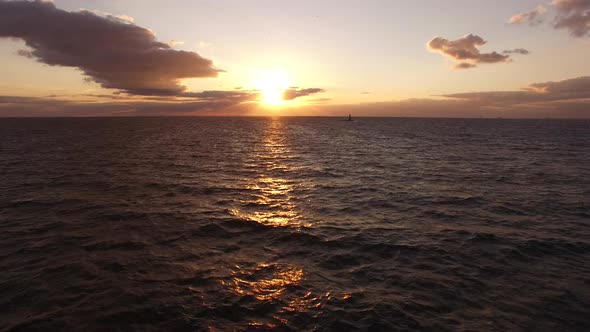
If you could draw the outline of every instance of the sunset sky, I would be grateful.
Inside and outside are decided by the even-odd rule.
[[[210,0],[206,1],[109,0],[93,1],[57,0],[51,1],[0,1],[0,116],[197,115],[325,115],[447,117],[590,118],[590,0],[518,1],[499,0],[345,1]]]

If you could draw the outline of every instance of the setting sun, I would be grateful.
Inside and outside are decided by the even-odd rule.
[[[590,0],[425,0],[407,1],[167,0],[0,0],[0,235],[0,331],[210,330],[215,331],[366,331],[590,331],[590,227]]]
[[[261,102],[270,105],[278,105],[285,104],[287,101],[283,98],[285,90],[287,90],[290,86],[290,81],[286,73],[282,72],[263,72],[258,74],[258,76],[253,83],[255,88],[261,92]]]

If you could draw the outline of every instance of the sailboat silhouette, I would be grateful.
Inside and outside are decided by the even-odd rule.
[[[353,121],[351,115],[352,114],[349,114],[348,119],[345,121]]]

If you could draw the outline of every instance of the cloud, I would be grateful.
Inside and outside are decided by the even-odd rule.
[[[118,89],[130,94],[172,96],[181,94],[187,89],[178,82],[182,79],[191,78],[216,77],[220,71],[214,67],[212,61],[204,58],[194,52],[174,50],[168,44],[157,41],[155,35],[148,29],[135,25],[128,19],[111,15],[103,16],[89,11],[69,12],[56,8],[53,2],[37,0],[33,1],[0,1],[0,37],[21,38],[31,50],[20,51],[21,55],[28,56],[48,65],[74,67],[78,68],[91,80],[106,88]]]
[[[527,55],[531,52],[523,48],[515,48],[517,49],[509,50],[505,50],[501,53],[506,54],[514,54]]]
[[[571,36],[578,37],[590,36],[590,0],[553,0],[552,4],[557,11],[554,27],[557,29],[567,29]]]
[[[315,109],[315,112],[320,112],[324,115],[344,116],[349,113],[361,115],[376,116],[431,117],[473,117],[494,118],[498,117],[513,118],[581,118],[590,119],[590,75],[566,80],[534,83],[515,91],[490,91],[459,93],[440,95],[445,99],[410,99],[398,101],[349,105],[330,105]]]
[[[187,100],[169,99],[153,99],[154,97],[131,96],[127,98],[118,96],[105,96],[100,98],[78,99],[62,99],[54,97],[45,98],[31,97],[0,96],[0,117],[43,117],[62,116],[74,117],[97,116],[149,116],[202,115],[246,115],[250,109],[256,109],[257,105],[255,102],[240,100],[207,98]]]
[[[217,90],[211,90],[213,91],[193,92],[186,92],[179,95],[182,97],[193,98],[197,98],[203,100],[214,100],[219,101],[221,100],[238,102],[249,101],[254,101],[259,97],[260,93],[255,91],[247,90],[233,90],[229,91]]]
[[[477,65],[471,63],[463,62],[455,65],[455,68],[460,69],[467,69],[477,67]]]
[[[556,10],[553,26],[556,29],[564,29],[568,31],[572,37],[581,37],[590,36],[590,0],[553,0],[550,5]],[[546,9],[540,5],[534,10],[530,12],[516,15],[510,18],[509,23],[514,24],[520,24],[527,22],[532,26],[539,25],[542,21],[542,17],[546,13]]]
[[[292,88],[285,90],[283,93],[283,100],[292,100],[296,98],[312,95],[313,94],[325,92],[325,90],[320,88],[309,88],[303,89]]]
[[[314,98],[307,101],[309,103],[314,103],[319,104],[334,100],[331,98]]]
[[[450,40],[440,37],[436,37],[427,43],[427,49],[433,52],[437,52],[459,63],[455,67],[459,69],[464,69],[476,67],[479,63],[495,63],[510,62],[510,58],[509,55],[504,55],[497,52],[485,53],[481,53],[479,48],[487,43],[483,38],[472,34],[466,36],[455,40]]]
[[[298,106],[291,114],[288,108],[281,112],[286,115],[308,115],[341,116],[351,114],[359,116],[447,117],[564,118],[583,118],[590,119],[590,75],[566,80],[533,83],[517,91],[492,91],[457,93],[441,95],[434,98],[343,105],[331,104],[323,104],[327,99],[312,99],[310,103]],[[193,99],[172,98],[144,96],[125,96],[120,94],[111,99],[110,97],[66,100],[58,96],[47,98],[0,96],[0,116],[112,116],[123,115],[127,116],[144,115],[265,115],[269,114],[256,101],[259,95],[254,91],[238,94],[243,91],[206,91],[193,94]]]
[[[89,9],[83,8],[80,10],[84,11],[88,11],[93,13],[99,16],[105,17],[107,18],[121,21],[123,23],[134,23],[134,18],[130,16],[126,15],[118,15],[94,9]],[[52,1],[49,1],[54,5],[56,4]],[[47,2],[47,0],[44,1]]]
[[[168,42],[168,45],[172,47],[184,45],[186,43],[183,41],[172,40]]]
[[[240,89],[230,90],[231,91],[218,90],[198,92],[185,92],[178,95],[179,97],[190,98],[196,98],[202,100],[214,100],[219,101],[221,100],[238,102],[255,101],[260,100],[261,92],[257,90],[244,90]],[[325,92],[325,90],[320,88],[293,88],[285,89],[282,96],[283,100],[290,100],[315,94]]]
[[[261,98],[261,92],[256,90],[213,90],[198,92],[186,92],[173,96],[134,95],[120,92],[99,94],[90,93],[73,95],[52,95],[44,97],[0,96],[0,117],[19,117],[34,116],[38,117],[53,116],[130,116],[173,115],[246,115],[263,107],[259,102]],[[291,88],[292,94],[289,100],[325,91],[318,88]],[[326,98],[308,100],[312,103],[318,104],[330,100]]]
[[[554,82],[554,81],[530,84],[519,91],[501,91],[460,93],[441,95],[444,97],[464,100],[489,105],[514,105],[542,103],[559,101],[560,102],[576,100],[588,100],[590,105],[590,76],[586,76]]]
[[[543,22],[543,17],[547,11],[543,5],[540,5],[532,11],[515,15],[510,18],[509,21],[510,24],[522,24],[528,22],[529,25],[534,26],[538,25]]]
[[[554,82],[553,81],[541,83],[534,83],[528,86],[525,90],[558,97],[558,99],[569,99],[590,98],[590,76],[581,77]]]

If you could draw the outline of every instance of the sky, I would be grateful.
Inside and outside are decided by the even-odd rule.
[[[590,118],[590,0],[521,0],[517,1],[443,0],[396,1],[392,0],[289,1],[275,0],[232,1],[228,0],[102,0],[0,1],[0,116],[254,115],[365,116],[552,118]]]

